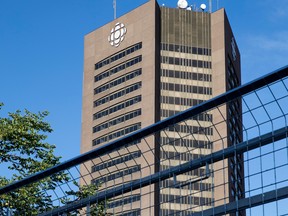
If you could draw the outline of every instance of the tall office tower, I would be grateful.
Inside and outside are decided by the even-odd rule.
[[[92,32],[85,36],[82,130],[81,153],[86,152],[196,105],[240,85],[240,54],[224,9],[211,13],[201,10],[187,10],[186,5],[180,3],[178,8],[159,7],[155,0],[151,0],[132,11]],[[125,147],[93,161],[87,163],[80,170],[87,183],[100,184],[103,189],[144,177],[154,173],[224,148],[242,140],[241,127],[241,102],[237,100],[228,104],[207,112],[163,132],[156,136],[133,142]],[[122,215],[186,215],[244,197],[243,167],[235,165],[236,161],[243,161],[242,155],[183,174],[150,187],[145,187],[109,201],[109,207],[112,213]],[[233,181],[240,175],[239,182]],[[237,214],[244,215],[244,211]]]

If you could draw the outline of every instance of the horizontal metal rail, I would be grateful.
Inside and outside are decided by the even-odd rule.
[[[272,83],[276,81],[284,78],[288,76],[288,65],[269,74],[254,80],[248,83],[233,89],[193,107],[190,108],[173,116],[153,124],[153,125],[146,127],[128,135],[88,152],[41,172],[35,174],[18,181],[10,184],[1,188],[0,189],[0,195],[4,194],[24,186],[48,177],[58,172],[63,171],[72,167],[78,165],[87,161],[106,154],[110,152],[114,149],[124,146],[128,143],[144,138],[147,136],[164,129],[171,125],[175,124],[189,118],[211,109],[229,101]]]
[[[196,212],[189,215],[191,216],[220,216],[225,215],[229,213],[233,213],[250,208],[264,204],[272,202],[283,199],[288,198],[288,187],[281,187],[283,188],[276,189],[271,191],[245,198],[219,206],[209,209],[205,210],[201,212]]]
[[[188,162],[154,174],[148,176],[138,180],[128,183],[122,185],[113,189],[108,190],[104,191],[92,196],[71,203],[62,207],[57,208],[39,215],[44,216],[56,216],[62,213],[68,212],[67,210],[71,211],[79,209],[85,207],[87,204],[96,203],[103,201],[130,191],[138,189],[160,181],[162,181],[171,177],[205,166],[207,164],[211,164],[217,162],[235,155],[235,153],[240,154],[274,142],[278,141],[287,137],[288,133],[288,127],[284,127],[280,129],[273,132],[268,133],[261,136],[238,144],[224,149],[216,152]]]

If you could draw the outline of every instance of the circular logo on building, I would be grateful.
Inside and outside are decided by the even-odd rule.
[[[120,44],[124,39],[125,35],[127,31],[127,30],[124,24],[120,23],[116,23],[114,28],[111,31],[110,35],[108,36],[108,40],[111,45],[111,46],[118,47]]]

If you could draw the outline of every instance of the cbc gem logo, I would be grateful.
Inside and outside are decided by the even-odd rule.
[[[108,36],[108,40],[111,45],[111,46],[118,47],[120,44],[124,39],[125,35],[127,31],[127,29],[126,29],[124,24],[120,23],[116,23],[114,28],[111,31],[110,35]]]

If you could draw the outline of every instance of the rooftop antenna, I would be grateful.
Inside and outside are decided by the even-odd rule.
[[[206,5],[205,4],[201,4],[200,7],[202,10],[203,12],[206,8]]]
[[[114,19],[116,19],[116,0],[113,0],[113,4],[114,14]]]
[[[188,2],[185,0],[178,0],[177,4],[178,8],[182,9],[186,9],[188,6]]]
[[[209,0],[209,12],[212,13],[212,0]]]

